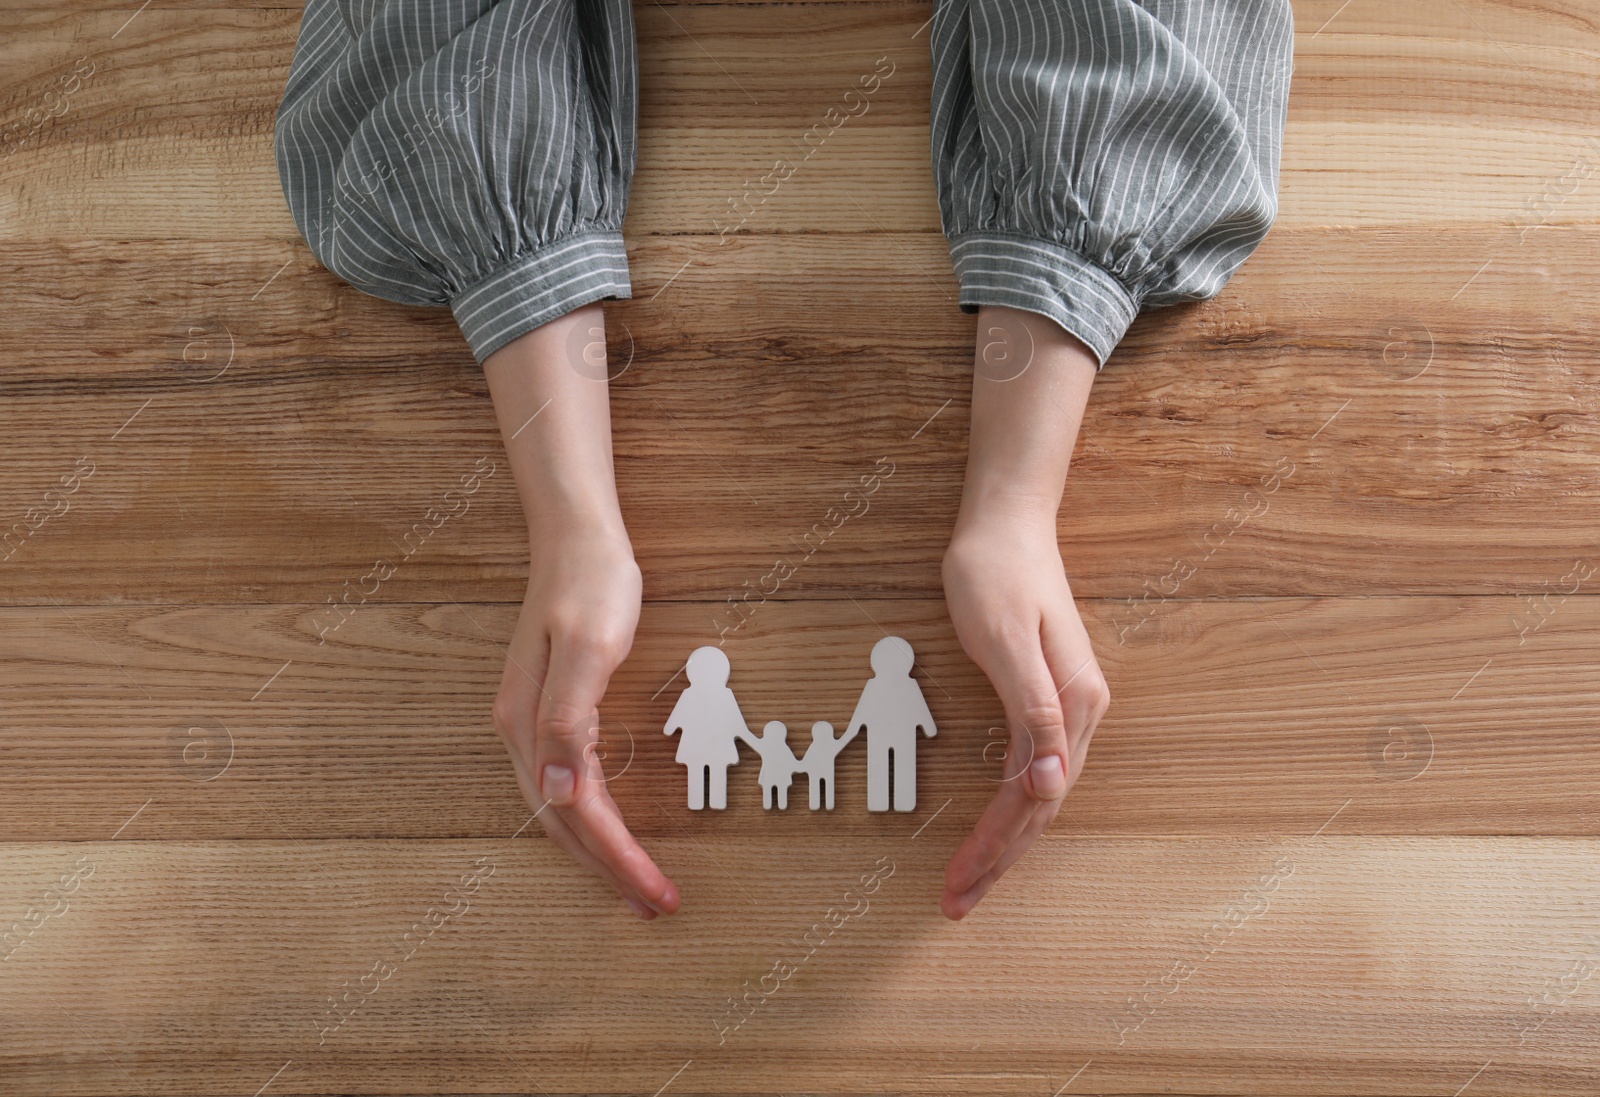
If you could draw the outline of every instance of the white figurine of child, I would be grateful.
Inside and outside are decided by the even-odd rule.
[[[769,810],[775,806],[781,810],[786,810],[789,787],[799,764],[786,742],[787,726],[779,721],[770,721],[764,726],[762,738],[750,741],[762,759],[759,777],[763,792],[763,807]]]
[[[856,730],[849,731],[835,739],[833,726],[828,721],[816,721],[812,728],[812,741],[798,767],[810,777],[810,809],[817,810],[825,804],[826,809],[832,811],[835,805],[835,761],[844,748],[855,738]]]

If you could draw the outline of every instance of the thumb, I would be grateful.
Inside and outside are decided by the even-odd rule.
[[[986,670],[1004,707],[1011,730],[1011,744],[1006,763],[1006,780],[1015,779],[1037,801],[1059,800],[1066,793],[1069,749],[1062,705],[1041,645],[1024,642],[1020,646],[1002,649]]]
[[[586,783],[603,779],[603,772],[592,750],[599,737],[598,706],[615,667],[620,662],[605,645],[581,636],[554,643],[536,723],[534,741],[535,772],[541,794],[558,808],[571,805],[584,797]]]

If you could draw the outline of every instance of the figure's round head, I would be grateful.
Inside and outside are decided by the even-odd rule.
[[[830,722],[824,721],[816,721],[811,728],[813,741],[827,741],[834,739],[834,729]]]
[[[764,738],[776,738],[780,740],[786,740],[787,730],[786,725],[779,721],[768,721],[764,726],[763,731]]]
[[[694,685],[717,687],[726,685],[730,671],[730,664],[726,655],[720,648],[713,646],[702,646],[691,653],[686,665],[686,671],[689,682]]]
[[[871,665],[875,675],[904,677],[909,675],[914,662],[914,654],[908,642],[898,637],[885,637],[874,645],[871,655]]]

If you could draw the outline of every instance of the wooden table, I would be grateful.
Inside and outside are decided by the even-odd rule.
[[[605,702],[617,801],[685,895],[681,915],[645,925],[532,827],[488,717],[526,575],[526,539],[483,379],[447,314],[364,298],[322,269],[299,239],[279,192],[270,139],[300,11],[202,0],[5,4],[3,117],[19,120],[67,73],[81,73],[66,106],[0,160],[0,405],[7,523],[49,511],[0,565],[0,922],[0,1090],[7,1094],[1462,1094],[1594,1094],[1600,1081],[1600,848],[1596,578],[1600,380],[1600,11],[1581,0],[1302,1],[1277,228],[1215,301],[1141,316],[1097,382],[1059,521],[1063,556],[1114,696],[1083,777],[1053,828],[965,923],[945,922],[935,904],[945,862],[994,789],[999,701],[953,637],[938,576],[964,466],[973,320],[959,313],[928,167],[927,3],[640,4],[641,157],[627,231],[636,297],[608,309],[612,346],[635,351],[613,386],[617,475],[647,597],[636,641]],[[796,572],[725,639],[750,721],[847,721],[878,637],[906,636],[942,734],[923,747],[915,813],[867,814],[861,749],[844,754],[836,812],[762,812],[752,764],[735,771],[728,812],[689,813],[664,724],[687,653],[736,621],[728,607],[783,558]],[[871,102],[724,241],[714,227],[760,172],[882,56],[896,67]],[[495,468],[462,514],[417,543],[405,533],[479,461]],[[862,512],[817,544],[805,535],[881,460],[894,468]],[[335,630],[329,606],[381,558],[396,572]],[[1280,487],[1242,521],[1245,494],[1275,469]]]

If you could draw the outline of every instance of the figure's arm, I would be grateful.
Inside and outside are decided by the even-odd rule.
[[[937,729],[924,695],[919,686],[916,693],[917,703],[920,709],[920,716],[916,724],[921,727],[925,737],[931,738],[937,734]]]
[[[744,741],[759,757],[762,753],[761,741],[751,731],[737,703],[736,698],[732,698],[730,693],[729,718],[735,729],[734,734],[735,739]]]
[[[934,170],[964,311],[978,313],[968,462],[959,515],[941,567],[947,602],[961,645],[990,679],[1005,709],[1012,740],[996,796],[949,864],[941,906],[948,917],[963,918],[1048,825],[1081,770],[1090,739],[1111,698],[1067,582],[1058,540],[1058,520],[1068,465],[1094,378],[1141,308],[1214,296],[1265,235],[1277,211],[1277,177],[1293,56],[1293,20],[1288,0],[1192,0],[1178,5],[1121,0],[937,0],[932,29]]]
[[[667,722],[664,728],[664,734],[671,736],[675,735],[682,725],[683,721],[683,711],[685,704],[685,698],[680,696],[668,718]]]
[[[868,703],[872,688],[872,680],[869,679],[849,722],[840,738],[839,752],[850,742],[854,740],[865,725],[865,716],[868,709]]]

